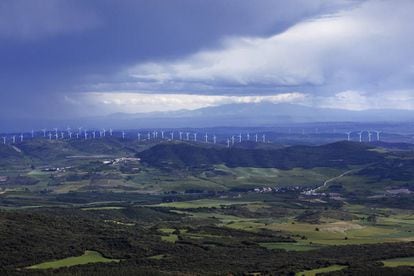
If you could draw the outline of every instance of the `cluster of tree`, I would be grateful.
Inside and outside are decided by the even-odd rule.
[[[76,208],[63,208],[9,211],[0,211],[0,248],[0,265],[3,275],[16,274],[50,275],[55,272],[64,275],[91,275],[172,274],[243,274],[251,272],[260,272],[266,274],[288,275],[295,272],[338,264],[348,266],[348,270],[357,275],[364,270],[364,266],[372,266],[378,271],[387,273],[396,272],[405,272],[411,270],[382,268],[379,261],[392,258],[414,256],[414,242],[400,243],[337,246],[327,247],[305,252],[295,252],[280,250],[270,250],[262,247],[257,243],[270,241],[293,242],[291,238],[280,233],[267,230],[251,232],[218,226],[215,220],[196,218],[175,214],[165,209],[142,207],[128,207],[123,209],[113,210],[95,210],[87,211]],[[86,250],[96,250],[108,258],[122,259],[120,263],[93,264],[63,268],[53,271],[15,270],[31,265],[51,260],[80,255]],[[173,228],[180,239],[175,243],[165,242],[160,237],[166,233],[156,230],[161,227]],[[134,223],[129,225],[112,222],[118,220]],[[149,258],[155,255],[166,256],[160,259]]]

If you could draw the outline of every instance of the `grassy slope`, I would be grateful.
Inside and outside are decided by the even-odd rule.
[[[68,267],[77,265],[81,265],[91,263],[114,262],[118,262],[121,260],[115,259],[111,259],[103,257],[99,252],[93,251],[86,251],[83,255],[75,257],[71,257],[59,260],[54,261],[46,262],[28,267],[30,269],[54,269],[62,267]]]

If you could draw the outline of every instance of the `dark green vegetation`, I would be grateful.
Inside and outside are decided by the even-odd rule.
[[[229,167],[248,167],[269,168],[290,169],[299,167],[302,168],[327,167],[339,167],[364,164],[381,160],[380,154],[374,151],[370,151],[371,147],[357,143],[339,142],[337,143],[320,146],[295,146],[278,149],[255,149],[233,148],[226,149],[218,148],[209,148],[197,147],[187,144],[182,143],[174,144],[160,144],[138,154],[143,160],[149,164],[157,166],[162,166],[169,165],[175,167],[187,167],[217,164],[224,164]]]
[[[39,139],[12,146],[0,146],[0,275],[165,275],[246,274],[250,273],[288,275],[299,273],[328,273],[332,275],[413,275],[412,259],[414,255],[414,212],[413,188],[414,154],[411,148],[404,145],[371,145],[343,142],[319,146],[264,147],[255,149],[248,144],[230,148],[164,141],[158,144],[139,143],[135,141],[108,138],[100,140],[78,141],[50,141]]]

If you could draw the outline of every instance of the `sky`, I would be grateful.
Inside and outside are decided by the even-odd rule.
[[[119,112],[135,113],[198,108],[224,104],[272,102],[354,110],[377,109],[397,109],[414,110],[414,1],[396,0],[359,1],[355,0],[293,0],[289,1],[267,0],[130,0],[88,0],[2,0],[0,6],[0,118],[62,118],[103,115]]]

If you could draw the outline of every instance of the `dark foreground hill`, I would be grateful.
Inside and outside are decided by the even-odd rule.
[[[349,142],[340,142],[319,146],[293,146],[280,149],[253,149],[231,148],[208,148],[184,143],[170,144],[160,144],[137,154],[144,162],[152,166],[193,167],[216,164],[224,164],[230,167],[254,167],[287,169],[297,167],[305,168],[322,167],[342,167],[350,165],[354,165],[365,164],[382,160],[383,156],[379,152],[372,151],[372,147],[364,144]]]

